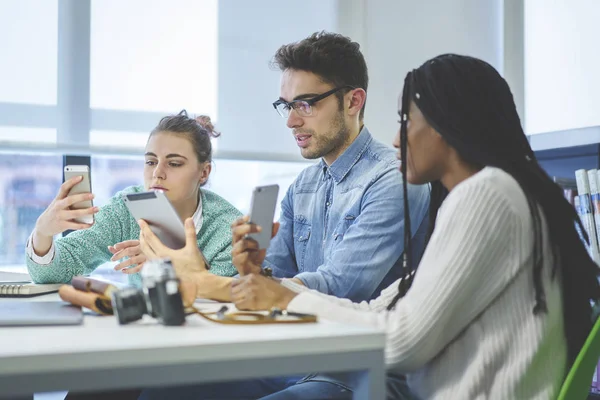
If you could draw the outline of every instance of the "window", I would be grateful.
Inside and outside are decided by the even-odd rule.
[[[56,129],[48,128],[34,128],[26,127],[4,126],[0,126],[0,141],[23,142],[31,142],[41,144],[55,143],[57,136]]]
[[[154,111],[163,113],[177,112],[184,108],[191,112],[207,114],[216,120],[217,110],[217,0],[175,0],[166,2],[161,0],[93,0],[91,11],[91,69],[90,102],[92,108],[100,109]]]
[[[302,3],[274,3],[262,8],[251,2],[236,2],[235,6],[215,0],[128,0],[91,0],[87,2],[60,2],[56,0],[0,0],[0,42],[5,62],[0,67],[0,142],[4,146],[0,158],[0,264],[23,266],[25,243],[39,216],[56,195],[62,178],[62,152],[107,154],[92,156],[92,188],[99,206],[106,204],[115,193],[129,186],[143,183],[143,150],[149,133],[163,116],[185,109],[192,115],[208,114],[223,136],[212,142],[217,157],[207,188],[221,195],[244,213],[249,211],[252,190],[255,186],[276,183],[280,185],[280,201],[299,172],[312,163],[303,161],[285,123],[272,109],[271,103],[278,95],[280,73],[269,68],[269,61],[280,44],[298,40],[318,30],[336,30],[337,0],[308,0]],[[81,78],[76,86],[58,85],[57,77],[75,75]],[[79,25],[59,24],[59,14],[78,16]],[[77,59],[79,51],[87,58],[87,43],[90,51],[90,70]],[[74,112],[68,99],[83,107]],[[294,24],[285,18],[292,14],[297,17]],[[297,160],[272,162],[263,159]],[[17,153],[24,148],[31,149],[24,154]],[[89,71],[89,86],[84,83]],[[58,99],[67,101],[59,107]],[[51,147],[53,154],[44,153]],[[86,108],[88,93],[90,108]]]
[[[0,0],[0,38],[3,60],[0,64],[0,102],[37,104],[46,105],[55,105],[57,97],[57,48],[58,0],[21,0],[17,1],[7,0]]]
[[[61,184],[62,168],[62,159],[60,155],[0,153],[0,173],[2,177],[0,181],[0,265],[23,265],[24,263],[26,241],[31,233],[39,216],[55,197]]]
[[[279,184],[280,188],[276,219],[279,215],[279,204],[283,198],[289,186],[303,169],[312,164],[308,162],[276,162],[215,159],[209,180],[205,188],[214,192],[226,199],[243,213],[249,212],[252,191],[255,186],[273,184]],[[136,157],[110,156],[92,156],[92,188],[96,197],[95,204],[104,205],[118,192],[129,186],[138,185],[143,185],[143,174],[144,160],[142,156]]]
[[[95,205],[103,206],[118,192],[130,186],[134,186],[143,184],[143,175],[144,159],[142,155],[138,156],[127,157],[119,156],[107,156],[95,155],[91,157],[92,171],[92,190],[95,196]]]
[[[289,187],[301,171],[312,164],[307,162],[281,162],[251,161],[216,159],[214,163],[210,178],[206,188],[215,192],[225,198],[246,215],[250,210],[250,204],[252,191],[255,186],[273,184],[279,184],[280,188],[277,209],[275,218],[279,219],[280,203]]]
[[[150,131],[144,132],[132,132],[112,130],[90,130],[90,146],[98,146],[108,148],[112,147],[115,148],[140,149],[144,148],[148,139]]]

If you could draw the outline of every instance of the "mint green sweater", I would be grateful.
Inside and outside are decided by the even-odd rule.
[[[135,193],[145,191],[141,185],[127,188],[110,199],[109,203],[102,207],[95,217],[95,223],[91,228],[73,232],[66,236],[54,240],[55,254],[51,263],[47,265],[38,265],[26,255],[28,271],[35,283],[69,283],[75,275],[88,275],[100,265],[109,261],[112,256],[107,247],[126,240],[138,240],[140,232],[137,222],[130,214],[122,199],[123,193]],[[211,267],[211,273],[222,276],[234,276],[237,272],[232,263],[231,251],[232,245],[231,223],[241,215],[240,211],[224,199],[213,192],[201,189],[203,224],[197,236],[197,243]],[[129,283],[139,287],[141,283],[140,273],[129,275]]]

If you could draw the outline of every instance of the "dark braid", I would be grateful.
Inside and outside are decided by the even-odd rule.
[[[399,291],[387,308],[389,310],[393,309],[398,300],[403,297],[410,287],[414,274],[414,270],[411,263],[412,259],[411,231],[410,216],[408,198],[408,186],[406,181],[407,171],[407,146],[403,145],[400,150],[401,154],[401,171],[403,178],[403,195],[404,217],[404,246],[402,270],[402,278],[399,284]],[[407,94],[409,87],[408,83],[409,76],[406,77],[403,91],[402,102],[400,137],[401,143],[406,143],[407,139],[408,103],[410,100]]]
[[[470,57],[447,54],[432,59],[407,75],[403,89],[401,131],[401,153],[404,161],[407,147],[405,120],[411,101],[415,102],[428,122],[465,161],[477,166],[490,166],[502,169],[516,180],[525,194],[532,218],[534,246],[533,251],[533,273],[535,300],[534,314],[548,312],[542,279],[544,238],[547,231],[552,253],[552,279],[558,272],[562,290],[564,326],[570,364],[574,361],[592,327],[591,302],[599,300],[598,267],[590,257],[575,228],[577,223],[588,241],[580,219],[575,210],[564,197],[561,188],[554,183],[538,163],[521,126],[512,95],[507,83],[492,66],[483,61]],[[430,231],[434,228],[438,208],[446,195],[435,181],[432,185],[432,196],[430,208]],[[408,289],[401,282],[399,295],[390,303],[390,310]],[[405,230],[405,243],[411,232]],[[409,214],[405,202],[405,216]],[[406,178],[406,167],[401,171]],[[409,264],[407,271],[413,271]]]

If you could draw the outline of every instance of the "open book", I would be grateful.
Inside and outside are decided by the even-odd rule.
[[[55,292],[64,284],[36,284],[31,281],[31,277],[25,273],[0,271],[0,297],[26,297],[40,295]]]

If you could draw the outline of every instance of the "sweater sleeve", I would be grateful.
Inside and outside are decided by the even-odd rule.
[[[198,245],[210,266],[210,272],[216,275],[228,277],[236,275],[237,271],[235,267],[232,263],[232,237],[231,224],[243,214],[224,199],[216,194],[204,189],[202,190],[203,202],[203,212],[204,222],[198,236]]]
[[[397,292],[398,281],[382,292],[381,296],[369,303],[352,303],[347,300],[317,294],[311,291],[305,291],[294,298],[287,307],[290,311],[314,313],[323,318],[341,322],[356,323],[383,329],[386,333],[386,363],[400,371],[408,372],[420,368],[431,360],[470,324],[508,285],[525,262],[524,257],[517,249],[531,247],[532,239],[526,226],[531,223],[519,213],[511,202],[508,195],[492,185],[473,185],[466,181],[449,195],[439,213],[434,232],[420,264],[411,288],[392,311],[387,311],[387,306]]]
[[[100,265],[109,261],[112,255],[108,250],[108,246],[121,242],[127,234],[126,230],[131,218],[119,195],[115,195],[107,205],[103,206],[95,216],[95,222],[89,229],[72,232],[68,235],[54,240],[55,257],[47,264],[37,264],[31,257],[26,256],[27,270],[35,283],[69,283],[74,276],[81,275],[88,275]]]

